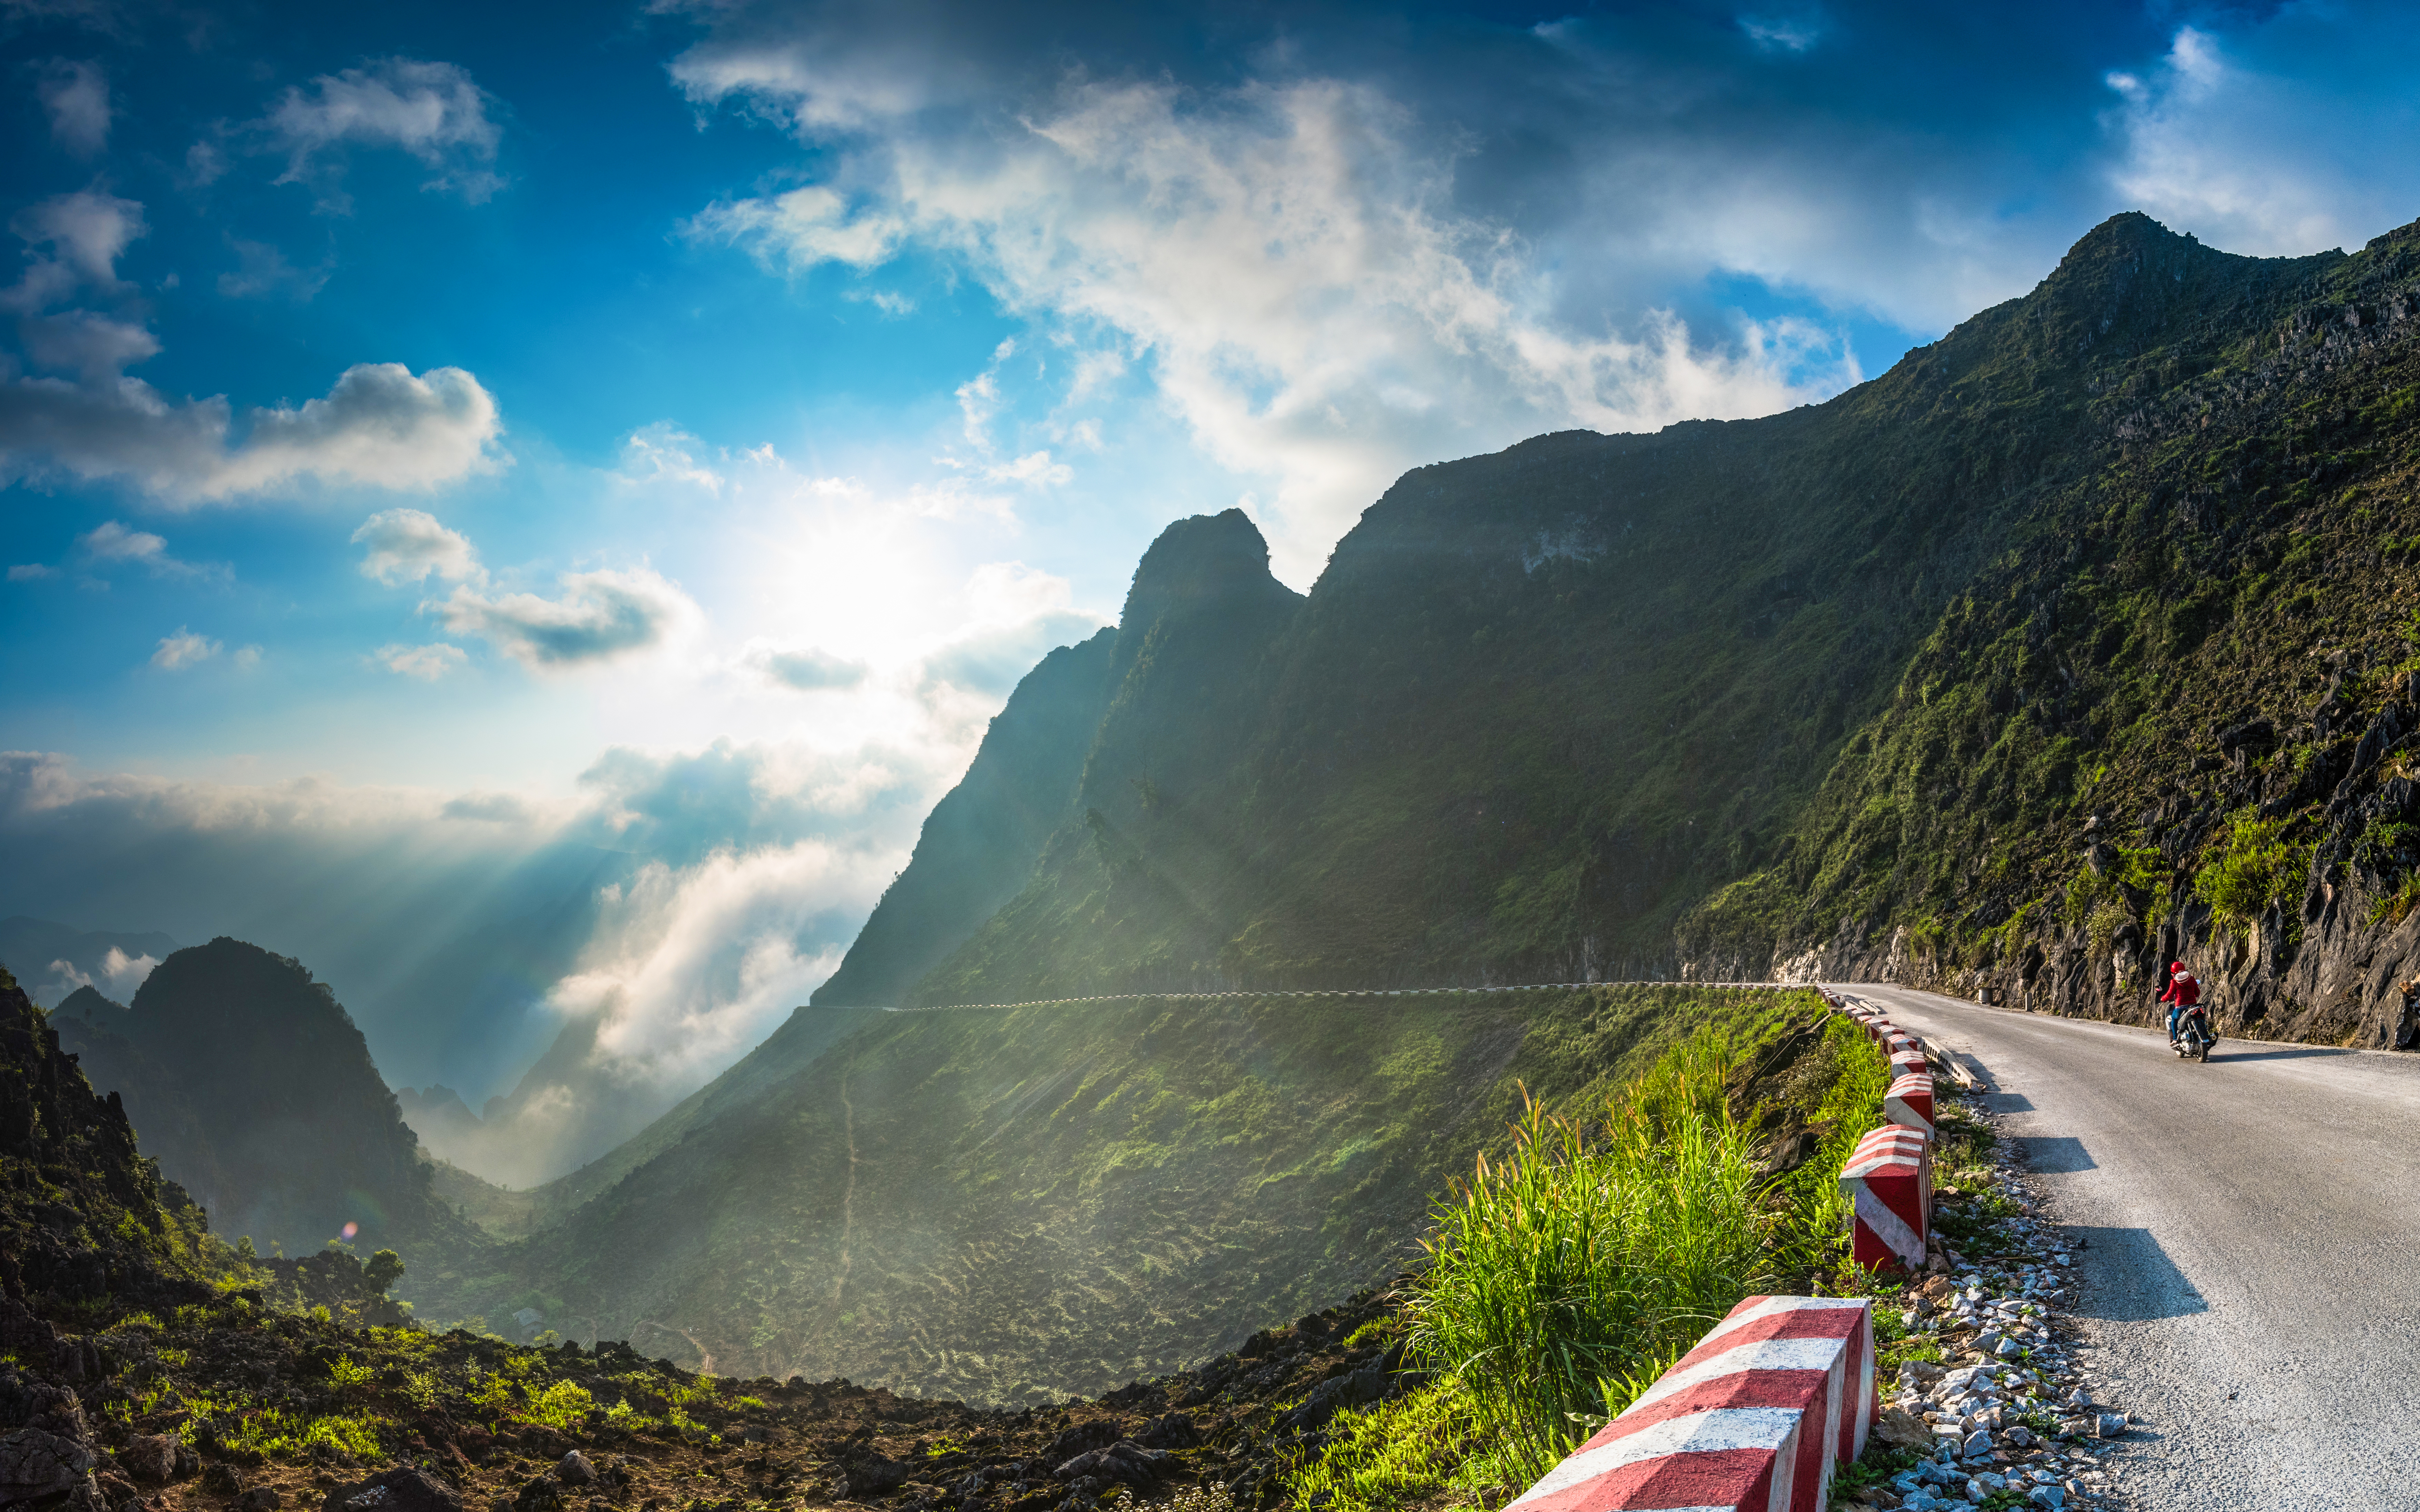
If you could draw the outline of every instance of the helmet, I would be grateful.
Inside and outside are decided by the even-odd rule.
[[[2180,961],[2171,962],[2170,970],[2172,974],[2182,971],[2186,968]]]

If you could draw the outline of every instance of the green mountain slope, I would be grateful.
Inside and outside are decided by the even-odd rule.
[[[1561,435],[1405,475],[1345,537],[1304,607],[1269,639],[1257,674],[1219,719],[1185,726],[1185,740],[1101,742],[1087,770],[1084,819],[1053,837],[1032,884],[917,990],[922,1002],[1001,1000],[1175,983],[1319,985],[1612,975],[1672,965],[1672,928],[1712,891],[1771,860],[1850,738],[1887,708],[1902,671],[1949,606],[2053,504],[2098,476],[2106,427],[2085,377],[2092,354],[2174,319],[2202,319],[2319,267],[2234,258],[2191,244],[2133,215],[2098,228],[2034,294],[1980,315],[1885,375],[1826,404],[1757,421],[1676,425],[1655,436]],[[1120,700],[1170,707],[1186,697],[1179,680],[1139,663]]]
[[[1388,1277],[1405,1260],[1431,1197],[1481,1141],[1501,1135],[1519,1078],[1544,1094],[1569,1093],[1636,1068],[1699,1022],[1722,1022],[1762,1036],[1814,1014],[1811,995],[1609,987],[1577,992],[1369,999],[1131,1000],[1082,1008],[888,1013],[796,1072],[731,1100],[556,1227],[497,1256],[498,1273],[419,1297],[425,1316],[501,1315],[531,1289],[558,1303],[556,1327],[638,1345],[724,1374],[832,1375],[978,1401],[1040,1402],[1199,1362],[1245,1335]]]
[[[2420,546],[2420,233],[2406,227],[2362,251],[2278,264],[2226,256],[2143,224],[2129,227],[2136,260],[2101,270],[2070,321],[2057,391],[2085,422],[2089,467],[2048,488],[2006,549],[1962,587],[1768,866],[1730,888],[1691,923],[1688,945],[1709,960],[1867,971],[1995,990],[2038,1007],[2149,1020],[2164,963],[2183,954],[2213,988],[2223,1030],[2409,1047],[2416,1026],[2403,983],[2420,972],[2412,737],[2420,726],[2420,634],[2413,566]]]
[[[895,1006],[913,984],[973,933],[1026,884],[1047,838],[1069,819],[1086,755],[1109,697],[1118,633],[1105,629],[1082,644],[1056,649],[1022,679],[991,726],[964,779],[928,815],[908,865],[885,892],[837,970],[810,998],[814,1007]]]

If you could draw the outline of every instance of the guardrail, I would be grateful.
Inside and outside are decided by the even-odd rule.
[[[1006,1002],[934,1005],[825,1005],[829,1011],[906,1012],[988,1011],[1137,1001],[1188,1001],[1248,998],[1380,997],[1498,994],[1533,991],[1563,991],[1609,986],[1647,986],[1758,990],[1790,992],[1808,990],[1808,984],[1764,981],[1714,981],[1687,979],[1642,979],[1479,986],[1449,986],[1399,989],[1283,989],[1124,993]]]

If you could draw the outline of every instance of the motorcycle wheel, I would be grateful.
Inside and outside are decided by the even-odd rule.
[[[2201,1042],[2199,1049],[2199,1059],[2206,1064],[2209,1060],[2213,1042],[2206,1040]]]

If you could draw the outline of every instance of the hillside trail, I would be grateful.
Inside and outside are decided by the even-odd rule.
[[[697,1350],[700,1357],[699,1373],[708,1375],[715,1374],[714,1355],[696,1336],[686,1329],[642,1318],[634,1322],[633,1327],[650,1327],[679,1335]]]
[[[839,1085],[840,1099],[844,1111],[844,1131],[846,1154],[839,1257],[830,1303],[835,1319],[852,1266],[853,1206],[860,1156],[854,1132],[854,1108],[850,1094],[850,1082],[856,1067],[856,1059],[854,1055],[843,1071]]]
[[[2133,1504],[2172,1512],[2420,1506],[2410,1466],[2411,1424],[2420,1416],[2420,1297],[2404,1281],[2420,1248],[2420,1153],[2410,1134],[2420,1115],[2420,1057],[2309,1045],[2221,1041],[2208,1064],[2179,1060],[2159,1030],[2030,1013],[1889,985],[1840,984],[1838,992],[1884,1006],[1894,1022],[1984,1073],[1984,1100],[2050,1199],[2050,1215],[2077,1242],[2081,1295],[2073,1315],[2091,1343],[2110,1399],[2144,1408],[2152,1421],[2130,1431],[2120,1463]]]

